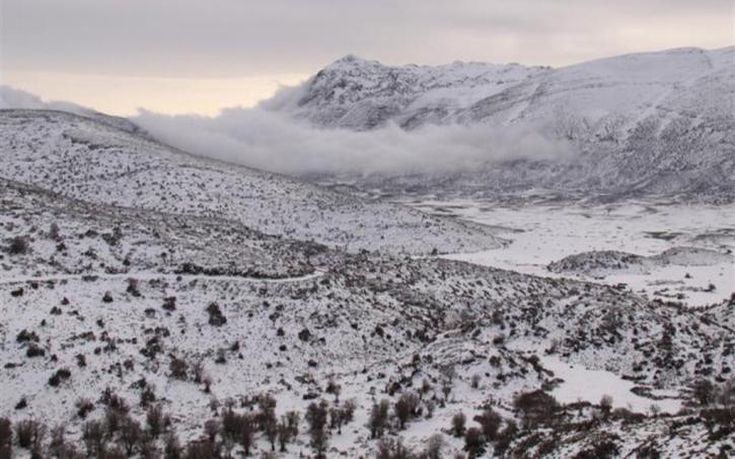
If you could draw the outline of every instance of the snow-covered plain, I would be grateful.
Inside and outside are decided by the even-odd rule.
[[[731,257],[718,257],[707,263],[701,260],[676,259],[669,264],[648,266],[644,269],[623,269],[591,274],[583,273],[553,273],[548,268],[549,264],[571,255],[593,251],[615,250],[649,257],[677,247],[693,247],[712,250],[726,255],[735,251],[735,205],[718,206],[662,204],[642,202],[600,206],[565,205],[496,206],[484,202],[462,201],[443,202],[433,201],[413,202],[417,208],[444,215],[451,214],[467,220],[495,226],[500,236],[511,242],[500,248],[477,252],[450,254],[446,258],[517,271],[530,274],[555,277],[572,277],[611,285],[626,284],[634,291],[652,299],[656,298],[678,300],[690,306],[700,306],[719,302],[730,297],[735,290],[735,265]]]
[[[544,367],[554,372],[556,376],[565,381],[551,392],[561,403],[573,403],[579,401],[599,402],[605,396],[612,397],[612,407],[625,407],[637,412],[646,412],[654,405],[663,411],[674,414],[681,408],[681,401],[675,398],[664,398],[655,401],[649,398],[637,395],[632,390],[636,385],[632,382],[623,380],[615,374],[602,370],[591,370],[579,365],[570,364],[560,359],[556,356],[545,356],[540,359]],[[675,397],[679,395],[674,392],[670,396]]]

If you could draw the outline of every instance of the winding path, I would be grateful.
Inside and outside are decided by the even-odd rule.
[[[131,278],[142,280],[162,279],[183,280],[208,280],[231,281],[253,282],[268,283],[285,283],[306,281],[318,278],[326,273],[320,270],[316,270],[312,273],[300,276],[279,278],[268,278],[237,276],[194,274],[179,274],[147,272],[117,273],[113,274],[105,273],[61,274],[42,276],[26,276],[6,278],[0,278],[0,285],[33,282],[41,282],[65,280],[74,280],[86,278],[111,279],[127,279]]]

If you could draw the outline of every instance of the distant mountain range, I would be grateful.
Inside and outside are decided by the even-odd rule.
[[[401,176],[341,177],[360,188],[376,187],[385,190],[497,196],[533,192],[582,197],[592,195],[611,199],[644,195],[663,195],[695,200],[732,201],[735,197],[735,117],[733,107],[735,92],[735,47],[712,50],[690,48],[617,56],[560,68],[458,62],[435,67],[410,65],[393,67],[349,55],[324,68],[302,85],[265,102],[263,107],[307,121],[317,127],[368,131],[393,123],[407,130],[418,130],[429,125],[486,125],[497,129],[523,125],[540,132],[550,140],[564,139],[580,152],[573,159],[532,161],[525,159],[502,164],[492,163],[471,173]]]

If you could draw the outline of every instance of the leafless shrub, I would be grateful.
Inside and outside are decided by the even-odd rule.
[[[451,428],[452,434],[456,437],[460,437],[465,434],[466,417],[461,411],[453,416],[451,424]]]
[[[45,428],[39,421],[32,419],[27,419],[16,422],[15,427],[15,431],[18,444],[22,448],[30,449],[40,444],[45,433]]]
[[[19,236],[14,236],[10,241],[6,249],[6,252],[11,255],[20,255],[28,253],[30,250],[30,246],[29,241],[27,237]]]

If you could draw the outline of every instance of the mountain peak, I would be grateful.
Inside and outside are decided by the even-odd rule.
[[[350,64],[361,64],[369,62],[378,62],[376,61],[371,61],[360,57],[354,54],[350,53],[334,61],[331,65]]]
[[[350,53],[336,60],[335,62],[352,62],[362,60],[364,60],[354,54]]]

